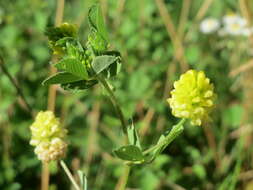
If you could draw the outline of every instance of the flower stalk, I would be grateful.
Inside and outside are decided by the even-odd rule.
[[[60,164],[68,177],[76,190],[81,190],[81,189],[75,180],[73,176],[67,166],[63,160],[62,161],[61,159]]]
[[[156,145],[144,151],[143,154],[146,155],[154,151],[155,150],[161,150],[160,152],[166,148],[171,142],[183,132],[184,128],[183,124],[185,123],[186,119],[181,119],[179,123],[177,125],[173,126],[173,127],[170,132],[165,138],[165,139],[160,142]]]

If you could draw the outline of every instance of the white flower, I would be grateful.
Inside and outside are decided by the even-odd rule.
[[[207,34],[215,32],[220,26],[220,24],[218,20],[213,18],[207,18],[203,20],[200,25],[200,31],[203,33]]]
[[[247,23],[246,19],[240,16],[235,14],[230,14],[232,15],[227,15],[223,17],[223,22],[225,26],[224,27],[224,33],[227,34],[235,36],[242,35],[247,35],[245,34],[249,32],[248,31],[244,29],[246,29]]]
[[[246,19],[245,19],[242,17],[236,14],[227,14],[229,15],[225,15],[222,20],[224,21],[222,22],[226,25],[227,24],[240,23],[246,25],[247,23]]]

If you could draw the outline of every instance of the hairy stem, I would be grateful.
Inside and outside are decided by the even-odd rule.
[[[102,85],[104,86],[108,93],[111,101],[120,120],[122,125],[123,131],[126,135],[127,133],[127,125],[123,115],[123,113],[115,96],[112,90],[106,80],[102,77],[97,75],[97,78]]]

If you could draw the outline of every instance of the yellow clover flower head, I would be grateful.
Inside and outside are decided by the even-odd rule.
[[[49,162],[53,160],[57,160],[63,157],[64,157],[66,151],[67,145],[67,144],[64,140],[65,137],[67,133],[67,130],[60,126],[60,124],[59,119],[55,117],[52,111],[46,111],[44,112],[42,111],[38,113],[34,122],[30,127],[32,133],[32,137],[30,141],[31,145],[37,147],[35,148],[35,152],[37,155],[39,160],[43,161],[44,162]]]
[[[214,101],[215,97],[213,84],[210,83],[210,79],[206,77],[203,71],[190,70],[185,73],[181,75],[179,80],[174,83],[174,90],[171,91],[171,98],[167,99],[169,104],[172,109],[172,114],[177,117],[182,118],[190,119],[192,125],[196,125],[200,126],[204,120],[209,119],[208,113],[212,110],[214,105]]]

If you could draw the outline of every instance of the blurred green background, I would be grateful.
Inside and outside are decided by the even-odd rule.
[[[253,3],[246,0],[164,0],[100,0],[109,34],[112,48],[122,52],[123,62],[122,71],[112,82],[117,97],[127,118],[132,118],[141,135],[141,140],[146,148],[155,143],[161,134],[178,121],[172,116],[167,101],[173,82],[188,68],[204,70],[215,86],[215,90],[218,96],[215,110],[212,115],[213,121],[208,125],[201,127],[194,127],[187,124],[184,133],[179,137],[150,165],[135,166],[131,171],[128,183],[128,189],[155,190],[192,190],[214,190],[253,189],[252,131],[253,109],[252,105],[253,95],[253,71],[251,66],[244,68],[243,65],[251,63],[253,43],[246,37],[232,37],[202,34],[199,30],[199,24],[206,16],[220,19],[227,13],[235,12],[244,16],[243,2],[248,3],[249,17],[253,14]],[[72,93],[57,88],[56,114],[69,131],[69,148],[65,160],[72,170],[82,169],[87,174],[89,190],[107,190],[116,189],[124,168],[122,162],[113,156],[112,151],[124,143],[119,121],[109,100],[105,95],[102,88],[97,85],[92,90]],[[57,1],[50,0],[0,0],[0,53],[10,74],[17,82],[34,112],[47,109],[48,88],[40,84],[49,74],[49,65],[51,54],[44,32],[47,26],[53,26],[56,12]],[[41,163],[33,152],[33,147],[29,145],[30,135],[29,126],[33,121],[17,91],[4,72],[0,71],[0,190],[34,190],[40,188]],[[63,21],[77,24],[80,28],[79,35],[81,41],[86,42],[88,30],[87,12],[93,0],[65,0]],[[50,183],[50,190],[70,190],[70,184],[64,172],[55,162],[50,167],[51,176]],[[174,34],[171,27],[170,21],[174,24]]]

